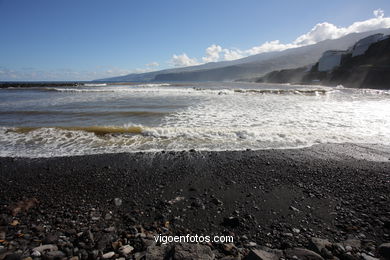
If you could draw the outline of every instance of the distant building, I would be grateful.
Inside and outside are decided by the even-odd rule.
[[[334,50],[331,50],[324,52],[322,56],[319,60],[318,69],[318,71],[330,71],[334,69],[335,67],[340,66],[342,60],[343,54],[344,56],[347,52],[346,51]]]
[[[363,55],[367,50],[370,46],[372,44],[385,39],[389,36],[384,36],[384,34],[379,33],[367,37],[360,40],[353,46],[352,51],[352,57]]]

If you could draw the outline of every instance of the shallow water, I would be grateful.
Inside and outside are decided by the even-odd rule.
[[[233,83],[198,83],[180,85],[158,84],[120,85],[91,85],[80,87],[48,87],[17,89],[0,89],[0,156],[16,156],[39,157],[104,153],[191,149],[204,150],[227,150],[283,148],[296,148],[321,143],[390,143],[390,92],[374,90],[334,88],[319,86],[304,86],[265,84]]]

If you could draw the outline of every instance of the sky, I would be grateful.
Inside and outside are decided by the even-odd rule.
[[[236,59],[263,52],[283,50],[315,43],[327,39],[334,39],[352,32],[366,31],[390,26],[390,0],[329,0],[325,1],[303,0],[271,0],[120,0],[0,0],[0,81],[89,80],[177,67],[188,66],[211,62]]]

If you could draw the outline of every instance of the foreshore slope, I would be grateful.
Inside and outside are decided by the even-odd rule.
[[[35,254],[48,259],[59,259],[63,257],[78,259],[116,258],[122,255],[127,259],[139,259],[146,254],[146,259],[161,259],[165,256],[177,259],[212,259],[216,258],[233,259],[256,259],[254,255],[265,251],[280,257],[289,258],[297,254],[292,248],[308,248],[314,251],[312,237],[327,239],[331,242],[324,251],[317,250],[318,259],[336,257],[343,259],[358,259],[364,256],[380,257],[379,245],[390,241],[390,147],[378,145],[339,144],[335,145],[320,145],[302,149],[245,151],[207,152],[192,151],[176,152],[107,154],[51,158],[0,158],[0,258],[17,259]],[[154,234],[177,235],[193,234],[204,235],[230,235],[234,237],[234,244],[182,245],[155,245]],[[54,247],[44,250],[35,249],[42,244]],[[354,239],[356,243],[349,250],[348,239]],[[126,254],[123,247],[128,245],[133,249]],[[194,257],[180,258],[184,251]],[[336,242],[343,242],[343,249],[337,249]]]

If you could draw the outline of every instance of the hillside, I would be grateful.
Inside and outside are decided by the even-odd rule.
[[[202,65],[170,69],[138,74],[131,74],[124,76],[102,79],[97,81],[109,81],[113,82],[126,81],[231,81],[239,79],[258,77],[274,70],[289,69],[303,66],[314,63],[318,60],[324,51],[331,49],[346,49],[360,39],[372,34],[379,33],[390,34],[390,29],[381,29],[378,30],[360,33],[352,33],[338,39],[330,40],[326,40],[315,44],[297,48],[289,49],[284,51],[276,52],[263,53],[232,61],[226,61],[203,64]]]
[[[330,72],[319,72],[317,64],[309,71],[303,68],[299,68],[286,70],[274,71],[256,80],[256,82],[281,83],[322,84],[325,85],[342,85],[346,87],[365,88],[390,89],[390,38],[378,42],[371,45],[363,55],[353,57],[349,53],[344,59],[340,66]]]

